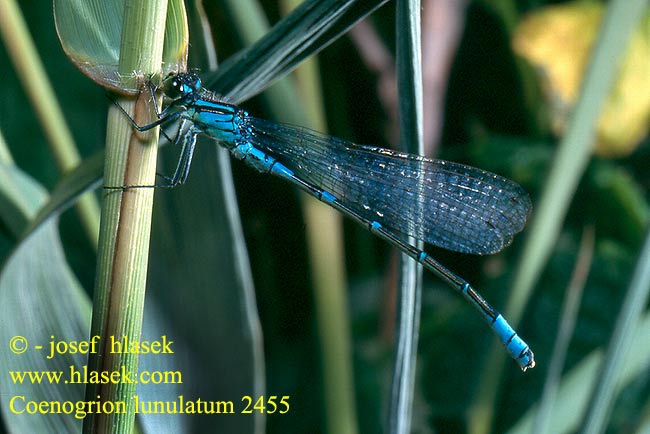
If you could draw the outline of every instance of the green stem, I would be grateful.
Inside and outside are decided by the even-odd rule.
[[[302,208],[305,220],[307,242],[317,316],[317,325],[321,351],[327,424],[327,432],[339,434],[358,434],[358,422],[356,413],[352,350],[351,328],[347,303],[346,271],[344,262],[343,231],[342,217],[333,209],[307,197],[303,197]],[[280,119],[286,122],[303,124],[318,131],[326,132],[326,123],[317,58],[313,57],[301,64],[294,72],[294,90],[290,80],[281,80],[265,92],[273,99],[274,113],[286,113],[287,92],[294,92],[299,94],[302,104],[294,104],[294,112],[302,113],[302,123],[295,114],[292,119]],[[286,0],[281,6],[287,13],[301,3],[295,0]]]
[[[139,341],[141,336],[153,199],[153,188],[135,188],[127,190],[105,190],[102,208],[98,256],[98,265],[91,336],[100,335],[102,344],[98,352],[89,361],[91,371],[119,372],[122,367],[128,372],[137,373],[139,358],[137,354],[118,354],[111,351],[111,339],[120,340],[125,337],[132,341]],[[154,185],[157,147],[157,129],[142,135],[135,132],[123,114],[115,107],[111,107],[108,116],[105,173],[105,185],[113,186],[128,185]],[[132,71],[139,71],[145,77],[161,68],[167,1],[126,2],[120,56],[120,73],[127,75]],[[135,384],[108,384],[87,388],[87,400],[100,399],[105,402],[126,402],[126,413],[96,414],[84,422],[84,433],[131,433],[135,415]],[[146,123],[151,115],[149,96],[145,92],[135,101],[126,98],[118,102],[141,124]]]
[[[26,24],[18,6],[13,0],[4,0],[0,20],[0,29],[8,51],[32,105],[42,126],[58,168],[63,173],[70,171],[79,164],[80,158],[76,145],[65,121],[62,109],[57,102],[56,96],[50,83]],[[80,198],[76,205],[76,209],[83,226],[91,243],[96,247],[97,241],[99,214],[99,207],[95,198],[90,192]]]
[[[327,432],[335,434],[355,434],[359,432],[356,412],[350,316],[348,308],[344,247],[343,242],[343,222],[340,214],[333,209],[308,197],[303,197],[302,208],[305,220],[307,242],[317,315],[317,324],[321,351],[327,423]],[[302,100],[307,126],[325,132],[326,126],[323,99],[320,90],[320,78],[316,57],[304,61],[294,72]]]

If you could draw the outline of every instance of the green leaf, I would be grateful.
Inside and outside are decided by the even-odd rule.
[[[50,219],[47,223],[21,241],[4,265],[0,274],[0,342],[9,345],[6,350],[0,351],[0,365],[6,376],[26,371],[55,373],[62,372],[62,381],[42,381],[38,383],[13,381],[7,378],[1,383],[0,404],[5,426],[12,432],[78,432],[82,422],[72,414],[18,414],[29,401],[78,401],[83,399],[84,384],[64,384],[72,368],[80,372],[87,359],[84,355],[66,353],[49,358],[51,341],[71,342],[87,339],[90,309],[89,300],[67,264],[57,229],[58,219]],[[23,208],[27,216],[33,216],[38,208],[47,198],[45,191],[38,184],[16,169],[0,166],[0,176],[10,181],[20,194],[14,208]],[[37,349],[38,344],[42,346],[42,350]]]
[[[292,70],[304,59],[320,51],[340,36],[358,21],[388,1],[384,0],[363,1],[359,0],[308,0],[280,21],[261,39],[253,45],[235,55],[222,64],[216,72],[206,79],[207,87],[236,103],[247,99],[262,91],[276,80]]]
[[[27,230],[27,234],[37,229],[40,225],[48,222],[52,217],[57,216],[68,208],[85,192],[91,190],[101,182],[104,162],[104,151],[102,150],[91,157],[85,160],[74,170],[66,175],[58,184],[46,204],[41,207],[38,213],[31,221]]]
[[[0,219],[10,230],[16,239],[19,237],[25,229],[29,220],[35,215],[36,211],[44,199],[46,193],[40,186],[34,183],[32,179],[18,168],[12,164],[0,164]]]
[[[187,396],[202,396],[206,390],[219,390],[219,399],[241,402],[241,396],[256,394],[255,375],[259,375],[259,358],[264,354],[255,354],[256,346],[261,345],[260,327],[246,252],[241,252],[243,241],[236,238],[242,234],[228,207],[222,206],[235,198],[227,199],[233,188],[215,172],[224,170],[223,164],[229,164],[230,155],[207,140],[197,146],[194,157],[196,161],[188,180],[182,187],[156,191],[147,287],[148,296],[155,300],[157,309],[168,322],[163,334],[172,334],[192,358],[182,370],[185,381],[183,393]],[[233,432],[260,433],[259,427],[255,430],[255,418],[245,414],[242,418],[191,419],[195,432]],[[171,167],[175,167],[176,161],[171,161]]]
[[[112,90],[126,94],[136,94],[148,77],[138,70],[126,75],[119,71],[119,63],[125,0],[55,0],[54,5],[55,22],[58,36],[65,52],[72,62],[86,75],[99,84]],[[183,0],[170,0],[168,4],[163,55],[163,74],[186,69],[188,37],[187,19]]]

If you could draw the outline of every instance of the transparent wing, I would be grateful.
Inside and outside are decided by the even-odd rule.
[[[527,194],[518,184],[495,174],[465,165],[392,151],[381,148],[358,145],[304,128],[285,125],[250,117],[246,137],[256,146],[272,155],[303,179],[331,193],[348,206],[366,218],[407,236],[411,236],[437,246],[459,252],[478,254],[489,254],[497,252],[511,243],[513,236],[523,229],[531,209],[531,203]]]

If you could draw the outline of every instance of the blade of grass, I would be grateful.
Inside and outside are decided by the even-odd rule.
[[[8,164],[0,163],[0,220],[13,237],[19,239],[21,235],[34,217],[38,208],[47,197],[41,185],[35,182],[15,165],[11,163]]]
[[[412,407],[414,392],[422,292],[422,266],[402,253],[400,257],[400,269],[395,359],[392,375],[390,399],[388,406],[388,432],[395,434],[408,434],[411,430]],[[410,153],[421,154],[424,148],[423,142],[422,85],[420,10],[420,0],[398,0],[396,21],[397,49],[396,58],[400,132],[400,148]],[[419,248],[423,247],[421,242],[417,244]],[[418,243],[413,239],[409,239],[413,243]]]
[[[277,26],[270,30],[270,26],[259,3],[253,0],[228,0],[223,3],[230,19],[234,22],[237,29],[242,29],[238,36],[245,47],[252,47],[257,42],[271,34],[278,32]],[[302,108],[299,102],[292,78],[287,76],[277,79],[263,94],[264,101],[275,118],[281,121],[298,125],[305,125],[307,121]],[[245,75],[257,78],[255,73],[245,70]],[[295,104],[286,104],[286,101],[295,101]],[[240,79],[239,84],[247,82]],[[222,64],[217,72],[224,68]],[[275,59],[272,54],[269,60]],[[223,86],[220,81],[219,87]]]
[[[14,164],[14,161],[3,134],[1,129],[0,132],[0,163],[7,164]]]
[[[127,371],[138,372],[138,354],[112,354],[109,345],[110,336],[120,340],[124,335],[132,341],[139,341],[141,336],[153,199],[153,189],[132,189],[125,191],[108,191],[104,194],[98,256],[98,263],[91,335],[101,335],[103,344],[97,354],[92,355],[89,362],[91,371],[118,372],[123,365]],[[141,135],[135,133],[125,116],[115,107],[110,108],[108,118],[105,176],[105,185],[154,185],[157,153],[157,131]],[[133,1],[126,5],[120,55],[120,72],[139,71],[153,73],[161,69],[167,1],[137,2]],[[90,399],[99,395],[106,401],[127,403],[127,411],[122,414],[95,414],[84,421],[84,433],[130,433],[133,428],[135,413],[133,396],[136,390],[136,384],[108,384],[88,387],[86,396]],[[139,97],[136,103],[124,98],[119,101],[130,114],[136,108],[135,120],[141,123],[150,117],[147,97]]]
[[[54,339],[58,342],[66,342],[87,340],[90,308],[88,298],[67,263],[57,228],[58,219],[54,218],[19,242],[0,268],[0,339],[8,344],[6,350],[0,351],[0,364],[5,372],[68,372],[73,369],[81,373],[87,357],[78,353],[55,354],[49,358],[49,343]],[[73,412],[38,412],[25,418],[27,402],[80,402],[83,398],[83,385],[71,384],[67,381],[35,383],[12,381],[5,381],[0,396],[0,408],[3,424],[7,431],[19,433],[78,432],[82,422]],[[3,221],[16,233],[22,233],[24,228],[14,227],[16,220],[6,219],[6,214],[22,214],[20,221],[29,223],[47,198],[46,190],[15,166],[0,164],[0,212]],[[43,352],[36,349],[37,345],[43,345]]]
[[[86,159],[75,169],[67,174],[62,178],[54,189],[45,205],[40,209],[38,213],[30,222],[29,226],[23,235],[25,237],[51,218],[59,215],[73,204],[82,194],[99,186],[102,179],[101,175],[105,156],[104,151],[102,150],[91,157]]]
[[[594,389],[594,385],[598,380],[604,358],[603,350],[596,350],[587,356],[569,372],[564,375],[555,400],[552,413],[549,417],[549,431],[555,434],[565,434],[574,433],[582,427],[583,417]],[[616,386],[616,391],[619,392],[633,381],[643,375],[650,366],[650,347],[647,343],[650,332],[650,314],[646,314],[639,322],[634,331],[628,354],[622,367],[620,380]],[[520,420],[508,430],[507,434],[531,433],[537,410],[536,405],[523,415]]]
[[[56,97],[23,17],[17,5],[14,0],[4,0],[0,20],[0,32],[20,78],[43,129],[47,137],[51,152],[61,173],[65,173],[75,168],[80,163],[80,157],[74,140],[66,124],[62,109],[58,104]],[[89,193],[81,198],[75,207],[91,244],[96,247],[99,230],[99,206],[94,196]]]
[[[306,198],[302,202],[306,226],[318,321],[318,327],[323,359],[323,370],[328,431],[334,433],[357,433],[357,422],[354,402],[350,328],[345,293],[345,274],[343,262],[342,227],[340,216],[329,208],[310,198]],[[281,79],[268,89],[263,96],[275,118],[283,122],[310,127],[325,132],[325,123],[317,79],[314,75],[316,67],[307,62],[296,72],[301,76],[296,82],[302,85],[298,93],[291,78]],[[250,28],[240,36],[245,44],[252,44],[269,32],[268,24],[260,8],[253,2],[232,0],[226,3],[231,17],[238,27]],[[295,102],[289,105],[286,101]]]
[[[581,299],[591,265],[594,248],[594,226],[584,228],[581,244],[573,274],[566,293],[563,305],[562,318],[553,349],[551,362],[548,369],[534,427],[532,432],[536,434],[544,434],[549,432],[548,427],[550,423],[553,405],[556,399],[568,348],[574,332]]]
[[[271,31],[253,45],[235,55],[222,64],[206,81],[207,87],[237,103],[247,99],[262,91],[273,82],[294,68],[303,60],[321,50],[352,26],[356,22],[364,17],[386,2],[388,0],[308,0],[276,24]],[[251,80],[239,80],[243,76],[249,76]]]
[[[591,63],[585,77],[579,98],[566,134],[561,142],[542,195],[539,206],[534,216],[524,250],[513,285],[514,290],[504,310],[514,327],[520,322],[526,304],[556,241],[571,200],[591,155],[595,133],[596,123],[602,106],[615,77],[617,66],[629,38],[641,18],[645,0],[615,0],[610,3],[601,30],[599,39],[591,58]],[[506,353],[495,343],[490,349],[478,393],[471,412],[470,433],[485,434],[492,425],[498,385],[501,381]]]
[[[306,225],[307,240],[317,313],[318,327],[321,351],[328,425],[328,431],[333,434],[353,434],[358,432],[355,403],[351,328],[347,297],[346,273],[344,261],[343,232],[343,222],[339,213],[312,198],[303,196],[302,207]],[[315,98],[312,103],[305,103],[307,126],[322,131],[326,129],[316,125],[324,124],[323,106],[318,104],[319,98]],[[303,63],[295,73],[301,75],[302,88],[311,87],[313,92],[320,93],[316,88],[317,79],[310,79],[305,76],[315,72],[315,60],[310,60]],[[321,114],[313,114],[320,110]],[[313,71],[303,71],[308,68]],[[306,95],[301,90],[300,95]]]
[[[642,314],[650,297],[650,228],[646,234],[645,241],[631,282],[618,317],[614,331],[605,357],[605,361],[598,375],[598,382],[594,391],[582,431],[583,434],[593,434],[605,432],[606,426],[613,404],[614,397],[621,379],[622,366],[629,351],[634,334],[641,321]]]
[[[252,385],[254,396],[266,396],[266,377],[264,343],[262,327],[260,321],[251,267],[238,206],[236,193],[231,166],[230,153],[222,147],[217,148],[217,159],[219,182],[223,195],[223,202],[226,212],[227,229],[231,236],[232,241],[231,245],[233,254],[239,290],[239,298],[243,307],[246,334],[250,339],[252,362]],[[217,55],[208,21],[205,16],[201,2],[197,1],[195,5],[195,18],[200,24],[202,38],[199,43],[203,49],[197,49],[197,38],[194,39],[193,54],[198,51],[202,53],[200,57],[209,70],[217,70]],[[266,430],[266,415],[262,412],[255,412],[253,434],[264,434]],[[238,4],[250,3],[236,0]],[[252,27],[259,28],[254,23]],[[251,37],[257,39],[254,33]],[[232,3],[228,1],[224,5]]]
[[[344,260],[342,217],[338,213],[329,207],[303,195],[302,208],[306,224],[307,241],[312,279],[314,290],[318,331],[321,349],[327,423],[328,432],[334,434],[354,434],[358,432],[358,425],[355,402],[351,329],[347,298],[346,274]],[[302,112],[306,126],[322,132],[326,132],[326,124],[317,59],[314,57],[305,61],[293,72],[296,79],[295,93],[300,97],[301,104],[295,104],[296,108]],[[301,2],[294,0],[284,2],[285,11]],[[284,100],[276,98],[276,106]]]

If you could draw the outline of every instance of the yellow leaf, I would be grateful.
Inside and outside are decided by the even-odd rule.
[[[604,11],[600,3],[575,2],[540,9],[524,19],[515,32],[513,39],[513,47],[516,52],[535,66],[550,104],[552,127],[559,135],[564,129],[580,88],[591,50],[598,34]],[[650,118],[650,20],[645,19],[633,35],[626,53],[622,60],[617,79],[599,118],[597,139],[595,153],[604,157],[619,157],[627,155],[634,151],[647,132]]]

